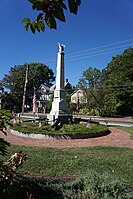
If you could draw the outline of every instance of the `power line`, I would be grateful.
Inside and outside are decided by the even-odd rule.
[[[121,46],[109,48],[107,49],[100,50],[93,52],[85,53],[82,55],[81,53],[81,56],[94,54],[97,53],[104,52],[116,49],[125,47],[129,47],[129,45],[129,44],[127,44]],[[74,55],[76,56],[72,56],[74,57],[78,57],[80,55]],[[133,45],[133,43],[130,44],[131,45]],[[67,57],[66,58],[67,60]]]
[[[96,56],[98,56],[102,55],[116,52],[119,52],[125,49],[122,48],[120,47],[132,47],[133,45],[133,44],[130,44],[130,46],[129,45],[128,43],[127,45],[122,45],[124,46],[115,47],[107,49],[94,52],[91,52],[87,54],[79,55],[74,56],[69,58],[70,57],[67,58],[66,56],[66,62],[70,61],[81,60],[79,59],[84,59]],[[55,60],[51,61],[49,62],[55,62]],[[113,50],[113,49],[117,49],[119,50]],[[117,48],[119,48],[121,49],[119,49]]]
[[[131,41],[133,41],[133,38],[127,40],[125,40],[118,42],[105,45],[104,45],[97,47],[91,48],[84,50],[73,53],[67,55],[69,56],[70,55],[77,54],[88,51],[95,50],[102,48],[111,46],[123,43]]]
[[[98,53],[93,55],[87,56],[83,56],[73,59],[66,60],[66,62],[70,61],[81,60],[79,59],[84,59],[96,56],[98,56],[110,53],[119,52],[123,50],[124,49],[118,49],[120,50],[111,51],[102,53]]]
[[[71,58],[66,58],[65,62],[66,60],[66,62],[80,60],[80,59],[84,59],[88,58],[102,55],[111,53],[123,51],[125,49],[121,48],[117,50],[112,50],[108,49],[95,52],[92,52],[87,55],[86,54],[84,55],[78,56],[80,55],[78,55],[74,57],[74,56]],[[56,61],[54,60],[49,62],[50,64],[50,62],[54,63]],[[112,49],[116,49],[120,47],[114,47],[116,48],[112,48]],[[133,44],[132,43],[130,47],[132,47]],[[128,45],[127,47],[129,47]]]
[[[64,57],[66,57],[66,59],[72,56],[74,57],[72,57],[73,59],[76,55],[76,57],[81,55],[82,53],[84,56],[84,52],[86,54],[87,53],[88,55],[87,51],[94,51],[94,52],[90,52],[91,54],[94,53],[98,53],[100,51],[96,51],[96,52],[93,50],[95,50],[99,49],[104,48],[115,45],[115,46],[119,44],[125,43],[131,41],[133,41],[132,37],[131,39],[125,40],[118,42],[105,45],[99,46],[100,47],[91,48],[84,50],[68,54]],[[125,47],[123,46],[127,47],[125,46],[129,47],[127,46],[132,45],[130,42],[129,44],[125,44],[121,46],[117,47],[112,47],[111,49],[115,49],[121,47]],[[55,62],[56,59],[54,58],[49,58],[51,59],[47,59],[44,61],[49,62]],[[103,49],[105,50],[99,50],[102,51],[106,51],[110,49]],[[99,54],[97,55],[101,55],[103,54]],[[110,53],[109,51],[108,53]],[[95,56],[97,56],[96,54]]]
[[[111,85],[105,86],[107,85],[101,86],[96,86],[95,89],[90,87],[86,88],[92,91],[98,92],[108,90],[106,89],[110,90],[108,89],[115,90],[123,90],[123,91],[127,90],[125,91],[129,90],[128,91],[133,89],[133,83],[129,84],[122,85],[121,84],[119,85]]]

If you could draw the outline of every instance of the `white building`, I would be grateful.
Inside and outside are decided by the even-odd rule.
[[[37,92],[37,104],[38,112],[44,112],[45,113],[46,109],[45,111],[46,107],[46,102],[50,100],[50,87],[49,86],[45,84],[41,84]]]
[[[71,102],[73,103],[77,103],[78,99],[79,101],[79,103],[86,103],[86,99],[85,96],[84,91],[80,89],[76,89],[71,95]]]

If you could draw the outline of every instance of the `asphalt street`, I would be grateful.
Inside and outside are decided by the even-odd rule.
[[[133,119],[130,117],[113,118],[109,118],[95,117],[91,117],[87,116],[89,117],[79,116],[75,115],[74,118],[80,118],[87,122],[89,121],[87,120],[91,120],[93,122],[99,122],[101,124],[111,126],[123,126],[132,127],[133,125]],[[22,115],[21,113],[20,116],[21,117],[32,119],[34,118],[35,119],[46,117],[47,115],[42,113],[38,113],[34,115],[35,114],[29,113],[25,113]]]

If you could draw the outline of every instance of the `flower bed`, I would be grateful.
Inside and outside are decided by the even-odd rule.
[[[56,130],[49,125],[44,123],[40,128],[38,124],[39,123],[35,123],[27,122],[28,123],[24,123],[14,124],[13,127],[14,130],[25,134],[41,134],[45,136],[45,135],[56,139],[77,139],[92,138],[102,136],[104,136],[110,133],[110,132],[107,126],[94,124],[91,124],[91,128],[87,128],[87,126],[84,122],[84,124],[65,124],[58,130]]]

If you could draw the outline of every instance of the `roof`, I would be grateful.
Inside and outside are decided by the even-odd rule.
[[[38,90],[38,92],[42,94],[46,93],[50,91],[50,87],[48,85],[42,84],[41,84]]]
[[[75,90],[74,90],[72,94],[71,95],[71,96],[79,91],[83,92],[83,90],[78,88]]]
[[[50,88],[50,92],[53,92],[55,90],[56,86],[56,84],[52,85]]]

